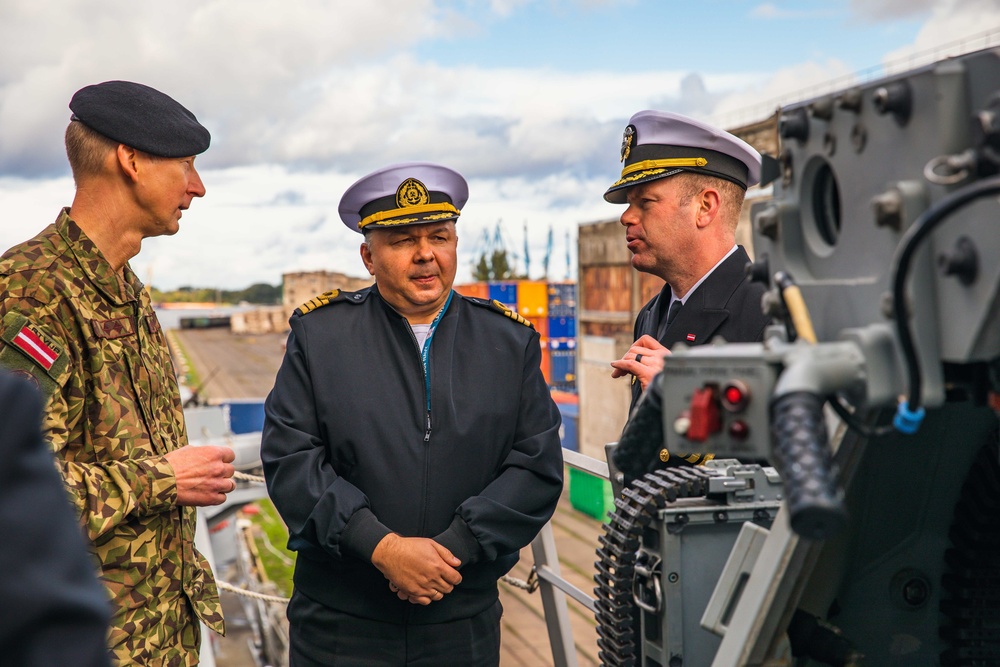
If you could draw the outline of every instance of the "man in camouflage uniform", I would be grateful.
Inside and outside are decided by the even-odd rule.
[[[192,157],[207,149],[211,136],[187,109],[166,95],[140,84],[112,81],[80,89],[69,104],[73,113],[66,135],[67,152],[77,188],[73,203],[36,237],[7,251],[0,260],[0,365],[34,382],[48,399],[44,426],[114,607],[109,645],[121,665],[197,665],[201,622],[221,634],[224,630],[218,592],[207,562],[194,548],[196,506],[220,504],[234,487],[231,449],[188,445],[178,387],[165,339],[150,302],[149,294],[128,265],[144,238],[177,232],[182,211],[205,192]]]

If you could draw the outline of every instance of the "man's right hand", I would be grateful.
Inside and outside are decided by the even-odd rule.
[[[621,359],[610,363],[613,368],[611,377],[616,378],[631,374],[640,382],[641,390],[645,390],[651,380],[662,370],[664,365],[663,358],[670,354],[670,350],[650,335],[645,334],[636,340]]]
[[[164,457],[173,469],[176,481],[177,504],[184,506],[208,506],[222,504],[226,498],[226,494],[234,490],[236,486],[233,476],[235,469],[231,462],[235,459],[235,454],[230,447],[206,445],[202,446],[188,445],[168,453]]]
[[[440,600],[463,580],[457,569],[462,563],[447,548],[428,538],[407,538],[391,533],[379,542],[372,554],[372,562],[390,582],[390,588],[399,598],[415,604],[427,605]]]

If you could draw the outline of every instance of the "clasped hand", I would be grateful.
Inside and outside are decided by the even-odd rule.
[[[408,538],[390,533],[378,543],[372,555],[372,562],[383,574],[389,582],[389,589],[400,599],[416,604],[426,605],[442,599],[463,580],[457,568],[462,564],[448,549],[429,538]]]

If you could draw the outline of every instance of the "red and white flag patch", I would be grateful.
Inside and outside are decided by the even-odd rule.
[[[13,338],[11,342],[39,364],[46,370],[50,370],[60,354],[57,351],[43,341],[41,337],[29,326],[25,324]]]
[[[695,334],[693,333],[688,333],[686,336],[686,340],[689,342],[694,342],[696,338]]]

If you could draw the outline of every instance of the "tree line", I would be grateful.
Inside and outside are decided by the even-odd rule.
[[[201,303],[208,302],[237,304],[243,302],[262,305],[281,305],[283,291],[282,284],[272,285],[264,283],[257,283],[241,290],[225,290],[217,288],[183,286],[174,290],[164,291],[150,286],[151,298],[154,303],[169,303],[173,302],[190,303]]]

